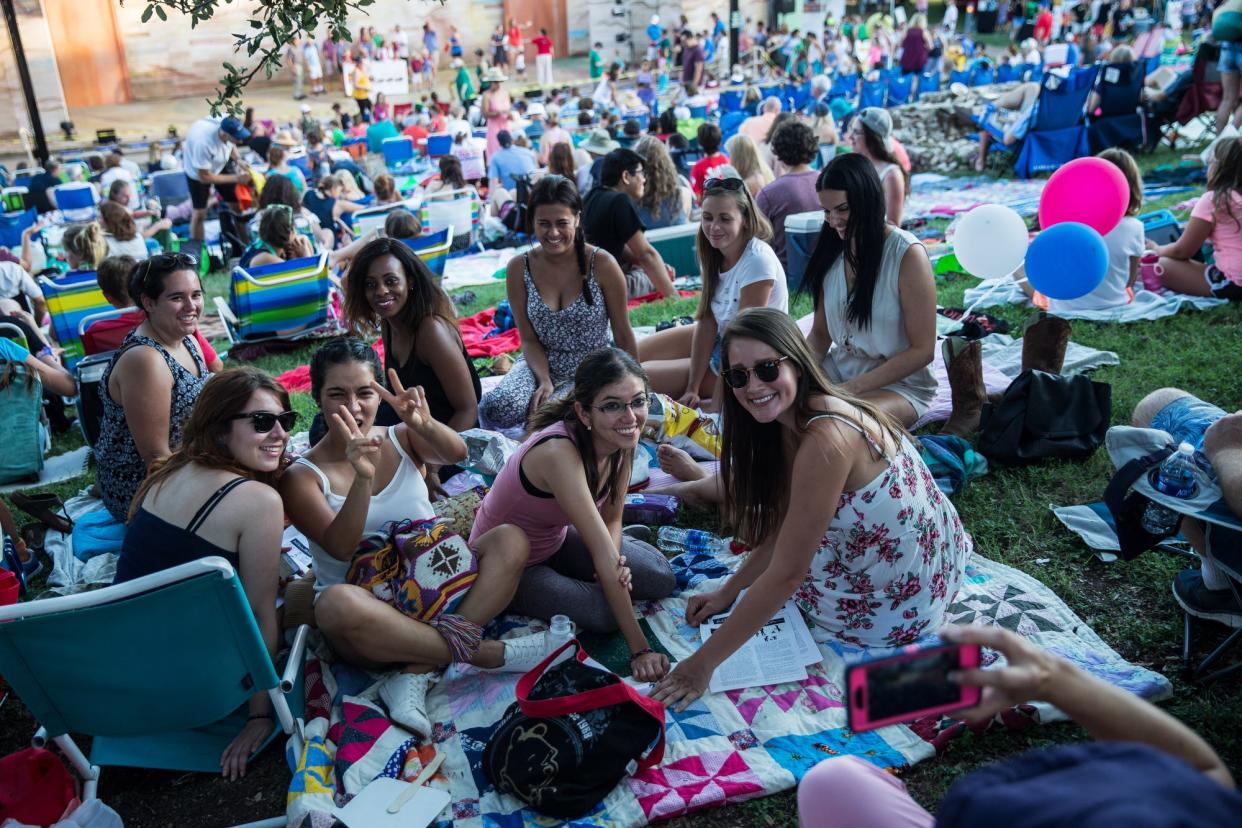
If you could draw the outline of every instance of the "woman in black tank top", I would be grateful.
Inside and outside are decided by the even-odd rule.
[[[156,461],[130,506],[128,527],[117,566],[117,582],[130,580],[207,556],[221,556],[235,567],[270,655],[276,657],[279,640],[275,606],[283,525],[283,506],[273,483],[282,464],[285,447],[296,420],[286,391],[268,375],[255,368],[236,368],[216,374],[204,385],[185,427],[179,447],[165,460]],[[275,725],[270,700],[264,691],[250,698],[250,720],[221,756],[222,773],[231,780],[243,774],[247,757],[263,743]]]

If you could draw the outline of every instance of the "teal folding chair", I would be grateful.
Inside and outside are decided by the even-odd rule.
[[[302,667],[309,627],[297,629],[284,671],[279,672],[269,655],[235,570],[221,557],[207,557],[125,583],[74,595],[27,602],[0,608],[0,672],[36,720],[35,746],[54,741],[83,779],[83,799],[95,798],[102,767],[117,766],[219,773],[221,754],[246,723],[249,698],[256,692],[268,692],[281,730],[290,736],[294,756],[301,753],[303,738]],[[89,761],[74,741],[71,732],[92,737]],[[275,731],[259,751],[277,737]]]

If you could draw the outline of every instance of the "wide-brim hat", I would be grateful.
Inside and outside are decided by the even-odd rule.
[[[621,104],[623,109],[629,110],[636,109],[645,109],[644,104],[635,91],[631,90],[626,92],[622,98]]]
[[[619,144],[611,137],[606,129],[601,128],[594,130],[579,147],[594,155],[605,155],[615,149],[619,148]]]
[[[482,82],[495,83],[504,82],[508,80],[507,76],[499,69],[495,67],[491,67],[484,72],[481,78]]]
[[[286,129],[280,129],[272,139],[271,144],[286,147],[295,147],[300,145],[300,142],[295,138],[290,130]]]

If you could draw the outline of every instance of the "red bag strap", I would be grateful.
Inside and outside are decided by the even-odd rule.
[[[665,708],[660,702],[641,695],[632,686],[620,679],[613,684],[571,695],[547,699],[533,700],[529,698],[531,690],[552,664],[566,649],[572,646],[577,648],[575,658],[584,665],[588,656],[575,639],[571,639],[545,658],[540,664],[526,673],[519,679],[516,690],[517,700],[522,713],[534,718],[547,718],[588,711],[612,705],[633,702],[660,724],[660,733],[656,745],[646,756],[638,761],[639,769],[647,769],[659,764],[663,759],[665,744]]]

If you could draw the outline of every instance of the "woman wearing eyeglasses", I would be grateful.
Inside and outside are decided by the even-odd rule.
[[[696,245],[703,285],[695,325],[671,328],[643,339],[639,346],[639,355],[655,389],[693,407],[716,396],[720,336],[730,320],[740,311],[750,307],[774,307],[786,312],[789,305],[784,269],[769,242],[773,230],[756,205],[745,182],[731,165],[718,167],[704,183],[700,224]]]
[[[283,521],[281,499],[273,487],[295,419],[286,390],[263,371],[247,367],[223,371],[206,383],[188,420],[177,451],[155,463],[129,507],[129,523],[118,560],[115,582],[120,583],[208,556],[220,556],[229,562],[238,573],[249,604],[270,654],[275,657],[278,645],[276,602]],[[222,773],[231,780],[244,775],[247,757],[262,744],[275,726],[269,697],[260,691],[251,698],[247,724],[221,756]]]
[[[825,215],[824,225],[805,272],[801,289],[811,294],[815,306],[814,321],[808,340],[829,379],[843,390],[878,407],[904,427],[910,427],[926,411],[936,394],[938,383],[931,369],[936,338],[936,291],[930,261],[922,244],[911,234],[885,221],[885,194],[873,164],[861,154],[853,153],[835,157],[820,174],[815,187]]]
[[[145,315],[145,320],[126,336],[101,378],[103,414],[99,439],[94,449],[98,461],[96,479],[105,507],[116,520],[125,523],[135,494],[152,464],[169,456],[172,448],[181,442],[183,426],[209,374],[195,337],[204,302],[196,259],[183,254],[158,254],[139,264],[130,279],[128,294]]]
[[[728,325],[722,345],[722,375],[731,389],[723,398],[721,480],[726,512],[732,516],[738,537],[748,540],[753,550],[736,573],[717,590],[689,597],[686,619],[692,626],[733,606],[730,618],[694,655],[681,661],[651,695],[681,710],[705,692],[713,671],[792,598],[812,625],[817,638],[870,647],[902,647],[939,628],[959,586],[973,544],[950,501],[939,491],[914,442],[882,408],[829,383],[793,319],[772,308],[743,311]]]
[[[672,593],[676,582],[670,566],[659,549],[621,533],[622,512],[633,459],[646,418],[650,389],[641,366],[626,352],[606,347],[589,354],[577,368],[569,397],[549,402],[537,411],[530,424],[531,436],[507,462],[476,514],[472,540],[506,522],[524,530],[531,551],[510,609],[521,614],[547,620],[555,614],[566,614],[583,630],[605,633],[619,628],[630,649],[633,675],[644,682],[657,679],[667,671],[667,658],[651,650],[636,619],[631,599],[658,600]]]

